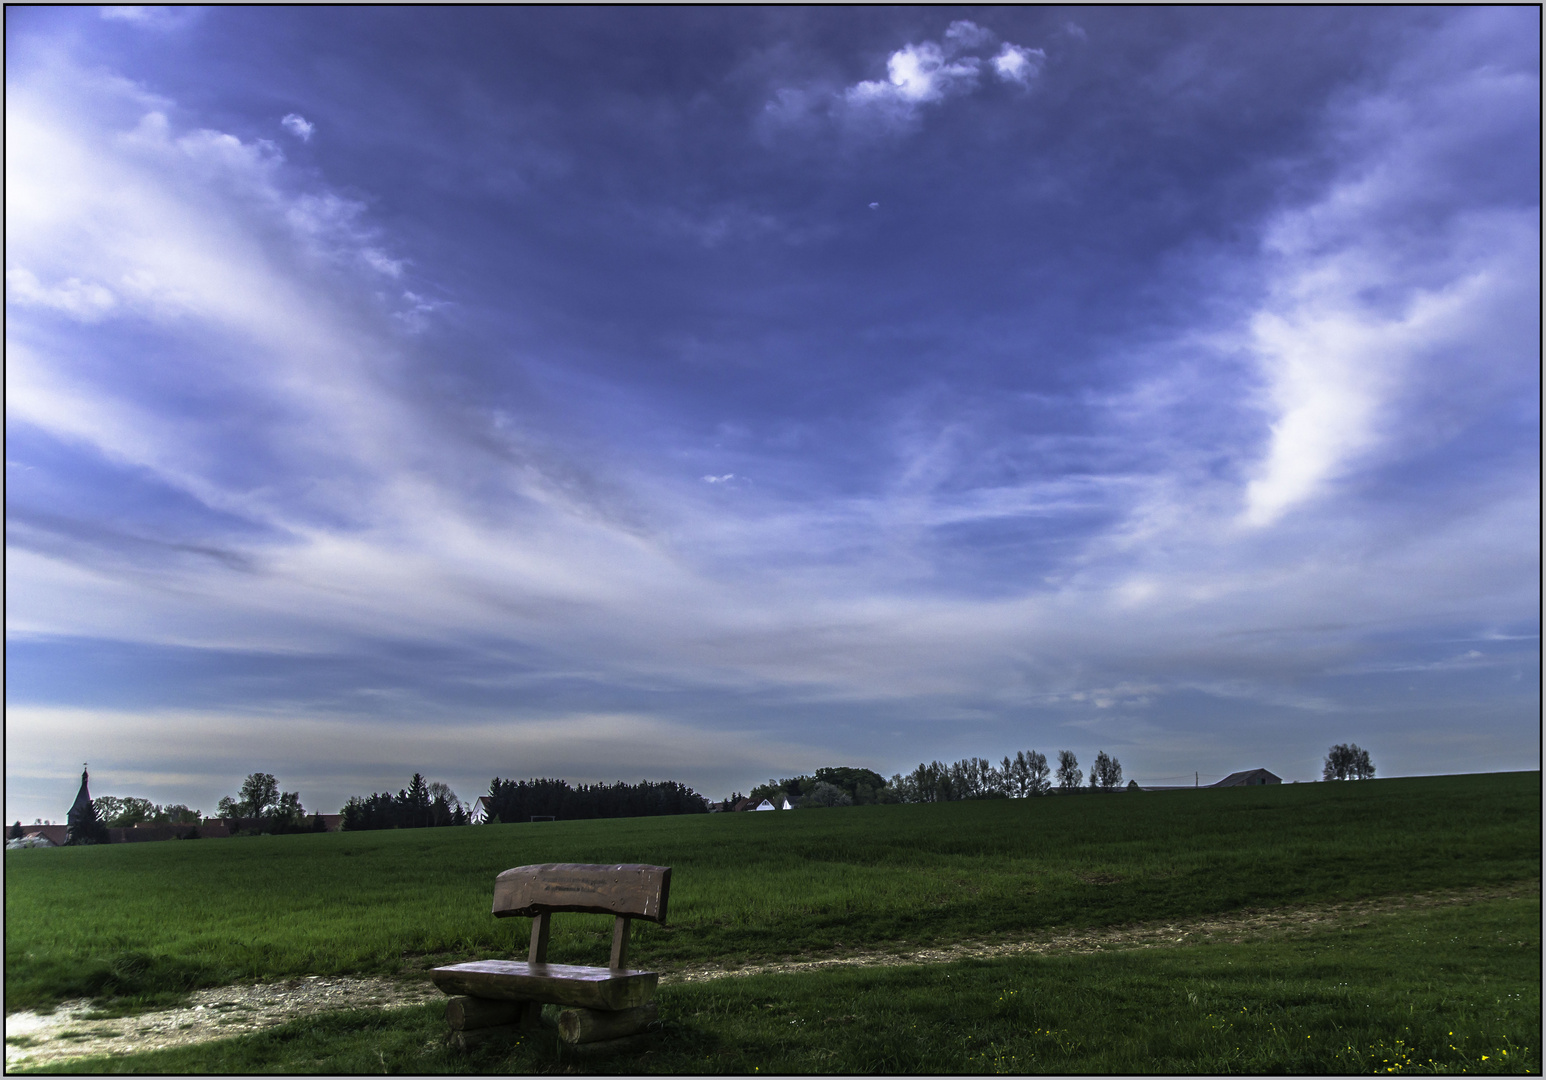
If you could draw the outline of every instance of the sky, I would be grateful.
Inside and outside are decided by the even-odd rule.
[[[422,773],[473,799],[496,777],[683,781],[711,798],[833,764],[905,773],[924,760],[1106,750],[1139,783],[1204,782],[1257,766],[1309,782],[1333,743],[1358,742],[1383,776],[1537,769],[1540,756],[1540,10],[1533,8],[11,8],[6,13],[6,820],[62,820],[87,761],[94,791],[204,809],[261,770],[320,812]]]

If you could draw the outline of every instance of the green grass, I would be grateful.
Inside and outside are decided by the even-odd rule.
[[[1204,791],[424,830],[289,836],[6,852],[6,1008],[44,1007],[71,996],[161,1004],[192,988],[287,975],[413,971],[447,959],[504,956],[523,949],[527,920],[494,920],[489,914],[493,877],[509,866],[546,861],[666,863],[675,867],[669,928],[636,923],[635,961],[665,970],[689,964],[986,938],[1056,926],[1087,927],[1540,879],[1540,773],[1536,772]],[[571,915],[555,920],[550,957],[560,962],[598,962],[606,955],[609,921]]]
[[[232,1039],[162,1051],[72,1061],[47,1071],[189,1073],[515,1073],[565,1071],[632,1073],[1245,1073],[1540,1072],[1540,902],[1517,898],[1375,916],[1366,925],[1318,932],[1305,937],[1078,956],[1022,957],[951,964],[740,977],[662,987],[662,1026],[649,1051],[572,1060],[549,1035],[533,1035],[465,1055],[445,1049],[440,1007],[331,1014]]]

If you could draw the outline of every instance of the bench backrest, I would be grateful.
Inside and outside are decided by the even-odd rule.
[[[617,864],[603,865],[558,863],[530,865],[506,870],[496,878],[492,913],[497,917],[534,916],[555,912],[572,912],[610,914],[627,918],[639,918],[665,925],[672,868],[639,864]]]

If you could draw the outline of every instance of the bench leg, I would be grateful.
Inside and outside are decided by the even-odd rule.
[[[454,1030],[470,1030],[515,1024],[520,1021],[525,1003],[479,998],[468,996],[455,996],[448,1001],[445,1015],[448,1026]]]
[[[610,962],[609,967],[614,970],[620,970],[625,969],[630,936],[631,918],[624,916],[618,916],[615,920]]]
[[[557,1021],[560,1038],[569,1045],[608,1042],[645,1032],[659,1017],[658,1003],[651,1001],[639,1007],[615,1011],[607,1011],[578,1008],[566,1008],[559,1012]]]
[[[528,963],[545,963],[549,940],[551,913],[543,912],[533,919],[531,934]]]

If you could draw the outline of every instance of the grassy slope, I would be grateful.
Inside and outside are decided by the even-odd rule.
[[[6,852],[6,999],[10,1010],[80,995],[156,996],[196,986],[288,974],[421,968],[429,958],[509,955],[526,932],[526,920],[496,921],[488,915],[493,876],[508,866],[544,861],[657,862],[675,867],[669,929],[638,924],[637,962],[662,967],[732,958],[767,958],[839,947],[983,938],[1055,925],[1092,926],[1278,905],[1540,879],[1540,773],[1517,773],[1242,789],[831,810],[208,841]],[[556,920],[551,956],[556,961],[598,962],[606,954],[607,919],[572,915]]]
[[[1364,927],[1341,927],[1300,938],[1073,957],[1020,957],[932,966],[755,976],[664,987],[660,994],[664,1024],[649,1052],[580,1060],[580,1071],[686,1073],[1228,1073],[1540,1072],[1540,906],[1538,897],[1376,916]],[[519,1073],[563,1070],[552,1036],[530,1036],[465,1055],[446,1050],[440,1008],[426,1006],[390,1012],[353,1012],[315,1018],[237,1039],[149,1053],[71,1062],[54,1071],[182,1073]]]

